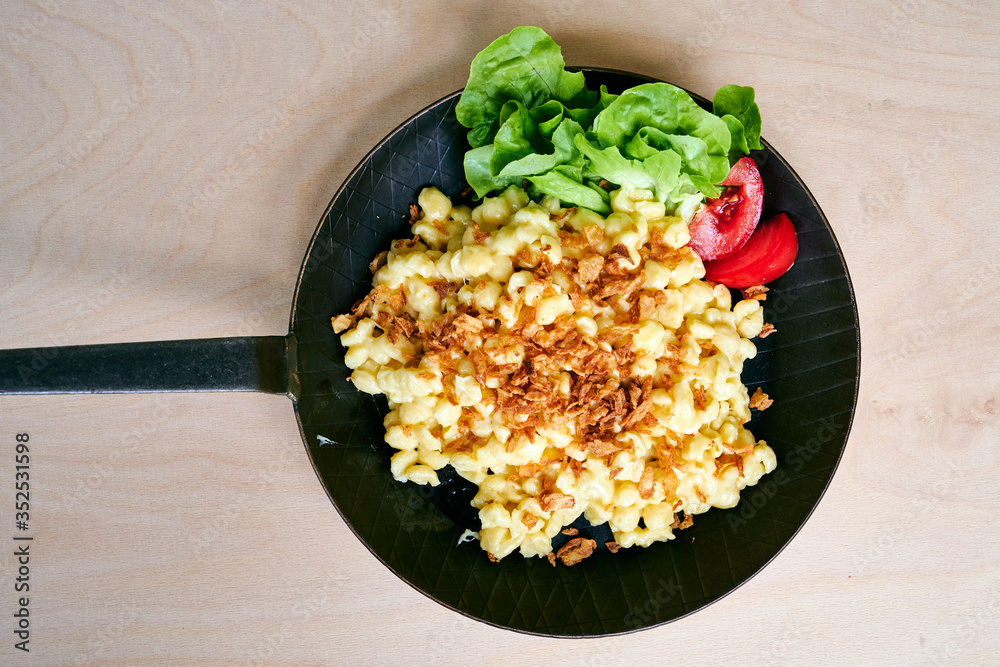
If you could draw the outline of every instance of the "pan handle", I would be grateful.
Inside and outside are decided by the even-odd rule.
[[[0,394],[129,393],[207,391],[254,391],[297,396],[298,386],[295,359],[295,336],[240,337],[14,349],[0,350]]]

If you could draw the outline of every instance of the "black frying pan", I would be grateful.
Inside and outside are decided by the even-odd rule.
[[[468,146],[454,113],[458,92],[425,108],[386,137],[354,170],[325,211],[305,257],[294,296],[289,335],[12,350],[0,351],[0,393],[77,393],[187,391],[262,391],[290,396],[305,444],[319,478],[343,518],[371,552],[406,582],[444,605],[491,624],[520,631],[555,636],[597,636],[631,631],[677,619],[731,592],[775,557],[808,518],[829,484],[846,443],[857,398],[860,346],[857,314],[846,264],[824,215],[801,180],[769,145],[754,154],[765,185],[765,217],[785,211],[798,228],[800,251],[794,269],[773,284],[764,312],[779,332],[757,343],[760,354],[745,367],[743,378],[748,387],[760,386],[777,401],[767,412],[756,414],[749,427],[778,453],[778,469],[744,494],[737,509],[709,511],[671,543],[596,554],[572,568],[552,568],[545,559],[524,559],[515,554],[494,565],[476,543],[456,544],[465,527],[476,528],[476,512],[467,504],[472,490],[456,475],[443,474],[444,485],[435,489],[393,481],[381,421],[386,404],[354,390],[343,362],[344,350],[330,326],[330,316],[344,312],[370,288],[369,260],[408,230],[404,216],[422,186],[435,185],[450,196],[465,189],[461,159]],[[587,69],[588,85],[617,91],[652,79],[610,70]],[[607,537],[581,520],[579,527],[604,541]]]

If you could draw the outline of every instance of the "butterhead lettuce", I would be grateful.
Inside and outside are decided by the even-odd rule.
[[[733,160],[760,146],[760,115],[752,87],[726,86],[717,91],[711,112],[702,108],[684,90],[665,83],[640,84],[615,96],[602,87],[600,91],[588,90],[583,73],[567,73],[559,46],[539,27],[519,27],[496,40],[473,59],[468,83],[456,108],[457,119],[467,128],[470,147],[464,159],[466,178],[478,197],[528,180],[534,192],[553,195],[566,203],[605,213],[610,210],[606,184],[651,190],[673,213],[689,219],[705,197],[717,197]]]
[[[751,87],[743,87],[735,85],[725,85],[717,91],[713,100],[713,113],[720,117],[728,125],[732,138],[732,146],[745,154],[754,149],[761,149],[760,136],[762,123],[759,109],[754,100],[756,91]]]
[[[528,108],[534,108],[552,99],[574,107],[591,107],[597,100],[597,94],[587,90],[583,73],[567,73],[560,47],[540,28],[523,25],[496,40],[476,56],[471,66],[469,80],[456,108],[458,121],[470,129],[469,138],[470,145],[475,148],[491,143],[499,127],[500,111],[508,101],[516,101]]]

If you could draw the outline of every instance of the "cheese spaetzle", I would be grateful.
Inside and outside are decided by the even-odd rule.
[[[473,501],[481,520],[480,543],[494,560],[518,550],[525,556],[552,556],[552,538],[581,515],[593,524],[608,523],[619,546],[628,547],[670,539],[698,513],[737,505],[740,489],[756,483],[777,465],[774,452],[744,427],[750,416],[748,391],[739,378],[745,361],[757,353],[751,340],[763,327],[761,304],[755,298],[732,304],[728,288],[705,282],[702,261],[688,246],[687,224],[669,215],[649,191],[621,189],[611,194],[612,213],[605,218],[589,210],[563,207],[551,196],[533,203],[522,189],[512,186],[476,207],[456,206],[435,187],[422,190],[412,239],[395,241],[373,279],[373,290],[346,316],[334,318],[357,389],[387,396],[386,441],[395,451],[390,466],[396,480],[436,485],[446,464],[480,488]]]

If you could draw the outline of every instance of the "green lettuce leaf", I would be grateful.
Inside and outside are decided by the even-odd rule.
[[[493,175],[490,170],[490,161],[494,148],[492,144],[467,151],[463,161],[466,180],[476,193],[478,199],[494,190],[501,190],[513,184],[520,184],[523,179],[518,176],[502,177]]]
[[[734,139],[733,148],[739,148],[745,155],[752,149],[761,149],[760,137],[762,122],[759,108],[755,102],[755,90],[751,87],[743,87],[735,85],[725,85],[716,92],[713,101],[713,112],[725,121]]]
[[[643,127],[652,127],[666,134],[688,135],[702,139],[705,143],[709,154],[727,156],[730,146],[730,138],[728,127],[720,118],[698,106],[684,90],[665,83],[649,83],[630,88],[620,95],[594,118],[593,131],[602,148],[625,144]]]
[[[668,134],[654,127],[643,127],[626,145],[626,151],[631,157],[644,158],[663,150],[673,150],[681,157],[682,171],[690,175],[693,182],[699,183],[700,191],[708,197],[717,197],[721,189],[715,185],[725,179],[730,168],[728,156],[710,154],[708,144],[700,138],[688,135],[676,134]]]
[[[760,115],[752,87],[728,86],[718,89],[713,104],[713,113],[701,108],[684,90],[665,83],[640,84],[616,96],[602,86],[599,92],[588,90],[582,73],[567,73],[559,46],[542,30],[534,27],[520,27],[494,41],[475,58],[470,69],[470,78],[456,108],[458,120],[469,129],[470,150],[465,157],[466,178],[479,197],[528,180],[533,197],[543,193],[559,197],[562,202],[608,213],[610,196],[599,184],[603,179],[619,185],[651,190],[673,213],[689,219],[706,197],[718,197],[732,161],[760,146]]]
[[[529,111],[531,119],[537,124],[538,131],[543,137],[551,138],[555,130],[566,115],[566,109],[563,104],[555,100],[551,100],[539,106],[533,108]]]
[[[731,145],[730,156],[734,164],[739,155],[744,155],[749,153],[750,149],[743,124],[731,114],[722,115],[722,120],[726,123],[730,131],[732,141]]]
[[[677,186],[671,194],[669,201],[665,203],[672,208],[672,213],[686,220],[690,221],[705,198],[699,187],[695,185],[690,175],[682,173],[679,178]]]
[[[586,88],[583,73],[567,73],[560,47],[540,28],[524,25],[497,39],[477,55],[471,66],[469,79],[456,108],[457,119],[464,126],[471,129],[468,136],[471,147],[476,148],[492,143],[500,124],[500,111],[506,102],[515,101],[527,108],[539,106],[553,99],[571,107],[593,107],[599,100],[598,94]]]
[[[493,151],[488,164],[492,175],[498,175],[507,164],[527,156],[550,152],[551,142],[547,141],[541,133],[535,120],[521,102],[512,101],[505,103],[500,116],[502,120],[493,142]]]
[[[657,198],[666,202],[677,185],[682,161],[680,155],[672,149],[663,150],[647,155],[642,159],[630,159],[622,155],[617,146],[600,149],[590,143],[583,134],[575,136],[576,147],[585,155],[594,174],[617,185],[652,190]]]
[[[552,148],[552,153],[532,153],[506,163],[498,175],[502,177],[515,176],[528,176],[540,174],[548,171],[559,165],[578,162],[577,168],[582,168],[582,157],[574,143],[574,136],[583,134],[583,128],[577,122],[570,118],[565,118],[554,131],[551,142]]]
[[[574,204],[581,207],[587,208],[599,213],[610,213],[610,195],[595,185],[591,186],[583,183],[574,177],[566,174],[560,166],[542,174],[532,176],[528,179],[539,191],[559,198],[562,202]]]
[[[694,186],[706,197],[718,196],[720,190],[716,185],[726,178],[730,165],[729,156],[731,137],[727,123],[717,116],[703,109],[682,89],[663,83],[641,84],[624,92],[594,118],[593,133],[602,148],[621,146],[632,159],[646,160],[669,149],[681,158],[680,172],[689,176],[684,182]],[[688,197],[686,191],[673,201],[661,199],[667,205]],[[661,192],[658,188],[656,197],[661,198]]]

